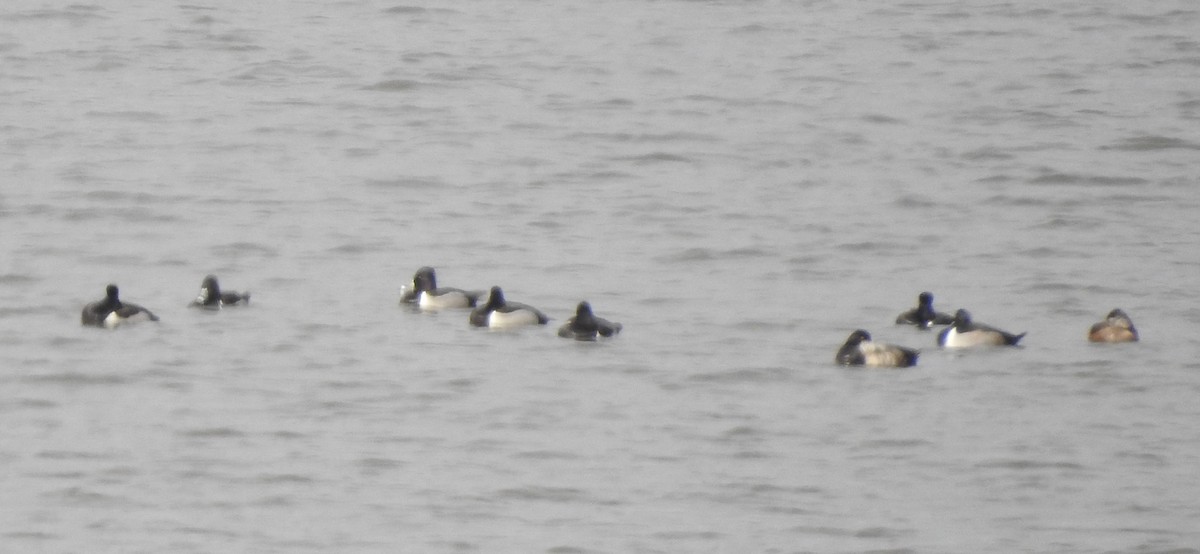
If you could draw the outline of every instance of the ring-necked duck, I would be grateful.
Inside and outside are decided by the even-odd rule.
[[[904,312],[897,317],[896,324],[907,324],[916,325],[922,328],[928,328],[934,325],[943,325],[952,324],[954,317],[948,314],[935,311],[933,307],[933,295],[929,292],[921,292],[918,297],[918,306],[911,310]]]
[[[835,360],[839,365],[858,365],[872,367],[908,367],[916,365],[919,351],[904,347],[888,344],[873,342],[868,331],[860,329],[851,333],[847,340],[837,353]]]
[[[1120,309],[1114,309],[1107,315],[1105,320],[1095,324],[1089,329],[1088,340],[1092,342],[1135,342],[1139,340],[1138,332],[1127,314]]]
[[[476,306],[479,298],[483,295],[482,291],[470,291],[454,288],[437,286],[435,270],[431,267],[426,266],[419,269],[414,275],[412,289],[403,291],[400,301],[402,303],[409,303],[417,305],[420,309],[429,310],[460,308],[471,308]]]
[[[952,325],[941,331],[938,336],[938,345],[947,348],[956,348],[982,346],[1015,346],[1026,333],[1013,334],[982,324],[972,322],[969,312],[960,308],[955,315]]]
[[[597,336],[604,337],[611,337],[617,334],[622,328],[622,324],[613,322],[594,316],[590,304],[585,301],[578,303],[576,314],[558,329],[558,336],[566,338],[573,338],[577,340],[592,341],[596,340]]]
[[[158,321],[159,318],[149,311],[138,305],[130,303],[123,303],[119,298],[119,291],[117,285],[111,284],[106,287],[106,297],[102,300],[90,303],[83,308],[81,316],[81,323],[85,325],[110,328],[114,328],[124,323],[143,321]]]
[[[215,276],[209,275],[204,278],[198,295],[190,306],[216,310],[223,306],[246,305],[250,299],[250,292],[240,293],[232,291],[222,291]]]
[[[498,329],[548,323],[549,319],[545,314],[535,308],[524,304],[512,302],[506,302],[501,288],[497,286],[492,286],[487,302],[483,305],[474,309],[470,314],[469,319],[470,325]]]

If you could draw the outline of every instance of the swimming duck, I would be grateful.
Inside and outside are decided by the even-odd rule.
[[[214,310],[219,309],[223,306],[246,305],[250,299],[250,292],[240,293],[232,291],[222,291],[215,276],[209,275],[204,278],[198,295],[190,306]]]
[[[1089,329],[1088,340],[1092,342],[1135,342],[1139,340],[1138,333],[1130,317],[1120,309],[1114,309],[1107,315],[1105,320],[1095,324]]]
[[[995,346],[1016,345],[1026,333],[1013,334],[982,324],[972,322],[969,312],[960,308],[955,315],[952,325],[941,331],[938,336],[938,345],[947,348],[956,348],[980,346]]]
[[[896,324],[907,324],[916,325],[922,328],[928,328],[934,325],[943,325],[952,324],[954,317],[948,314],[935,311],[933,307],[933,295],[929,292],[921,292],[918,297],[918,306],[915,308],[902,313],[896,318]]]
[[[550,320],[545,314],[535,308],[524,304],[512,302],[506,302],[501,288],[493,285],[486,303],[476,308],[470,313],[469,321],[472,326],[499,329],[517,327],[525,325],[546,324]]]
[[[470,291],[454,288],[445,287],[439,288],[436,283],[435,269],[427,266],[419,269],[414,275],[412,289],[403,291],[400,302],[416,304],[420,309],[433,310],[459,308],[471,308],[476,306],[479,298],[484,294],[480,291]]]
[[[919,351],[904,347],[888,344],[873,342],[868,331],[860,329],[851,333],[847,340],[837,353],[835,360],[839,365],[858,365],[872,367],[908,367],[916,365]]]
[[[111,284],[106,287],[106,297],[102,300],[90,303],[83,308],[81,316],[81,323],[85,325],[110,328],[114,328],[124,323],[143,321],[158,321],[159,318],[148,310],[136,304],[120,302],[118,286]]]
[[[595,317],[589,302],[583,301],[578,304],[576,314],[558,329],[558,336],[565,338],[573,338],[577,340],[588,341],[597,340],[597,336],[604,337],[611,337],[617,334],[623,328],[620,323],[611,322],[602,318]]]

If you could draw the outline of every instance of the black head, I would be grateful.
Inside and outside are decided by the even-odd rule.
[[[119,302],[119,291],[118,287],[114,284],[109,284],[106,288],[106,296],[107,300],[114,302]]]
[[[208,275],[203,279],[201,288],[209,291],[210,296],[219,296],[220,292],[220,288],[217,279],[215,275]]]
[[[844,344],[838,351],[835,357],[836,363],[844,365],[862,365],[864,362],[864,356],[860,348],[861,343],[865,341],[870,341],[870,335],[866,330],[858,329],[851,333]]]
[[[499,286],[492,286],[486,306],[492,309],[496,309],[505,306],[505,301],[502,290]]]
[[[418,269],[413,278],[414,288],[417,292],[428,291],[432,291],[436,289],[436,278],[434,268],[427,266]]]
[[[1112,310],[1106,317],[1106,319],[1121,319],[1126,320],[1130,319],[1128,315],[1120,309],[1118,308]]]
[[[198,295],[193,304],[200,305],[207,307],[220,307],[222,297],[219,285],[216,276],[210,274],[204,278]]]
[[[583,301],[578,304],[576,313],[576,317],[585,317],[589,318],[593,317],[593,313],[592,309],[590,305],[587,301]]]
[[[576,314],[573,320],[572,324],[575,329],[594,332],[598,328],[598,323],[594,316],[590,305],[587,301],[583,301],[578,304]]]
[[[918,295],[919,305],[924,306],[931,306],[933,301],[933,297],[932,293],[928,292],[923,292]]]
[[[863,329],[859,329],[851,333],[846,342],[847,345],[857,345],[863,342],[869,342],[872,340],[869,332]]]
[[[967,310],[963,309],[958,309],[955,314],[953,325],[957,328],[959,328],[970,325],[971,321],[971,316]]]

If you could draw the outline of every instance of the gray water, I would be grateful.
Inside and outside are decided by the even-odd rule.
[[[508,3],[248,2],[4,3],[0,18],[0,552],[1199,552],[1200,232],[1200,7],[1190,1],[1010,3],[772,2],[521,2]],[[504,287],[509,299],[539,306],[555,319],[548,328],[501,333],[472,330],[461,311],[418,315],[396,305],[401,287],[422,264],[436,266],[443,286]],[[922,290],[934,291],[939,309],[969,308],[977,320],[1028,335],[1019,349],[939,352],[933,334],[891,324]],[[904,371],[850,370],[831,364],[837,347],[856,328],[923,351],[919,366]],[[79,311],[111,282],[163,321],[109,332],[79,326]],[[582,298],[626,329],[607,344],[565,342],[552,333]],[[254,296],[249,308],[210,313],[186,309],[207,272]],[[1085,330],[1115,306],[1131,314],[1144,341],[1125,345],[1089,345]]]

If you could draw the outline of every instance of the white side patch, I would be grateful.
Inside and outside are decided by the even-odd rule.
[[[950,348],[963,348],[981,346],[994,346],[1004,344],[1004,340],[998,333],[984,330],[977,330],[964,333],[960,333],[952,326],[948,328],[944,346]]]
[[[519,309],[511,312],[492,311],[489,315],[488,324],[488,328],[503,329],[517,327],[527,325],[535,325],[539,323],[539,319],[536,313],[523,309]]]
[[[952,326],[947,328],[944,337],[943,347],[952,348],[960,346],[957,344],[958,334],[955,328]]]
[[[457,291],[450,291],[440,295],[435,296],[426,291],[422,291],[418,299],[418,306],[423,309],[435,310],[453,308],[464,308],[469,307],[469,302],[467,297],[464,293]]]

